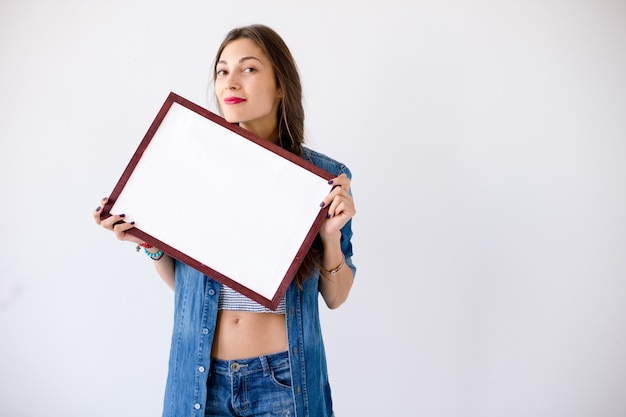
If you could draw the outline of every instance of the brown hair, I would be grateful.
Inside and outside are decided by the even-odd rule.
[[[282,92],[282,97],[278,108],[277,121],[278,126],[276,143],[281,147],[301,157],[304,140],[304,110],[302,102],[302,90],[300,78],[296,63],[284,40],[272,29],[264,25],[255,24],[232,29],[226,36],[217,51],[213,68],[213,82],[217,79],[216,65],[225,47],[231,42],[238,39],[246,38],[255,42],[269,59],[274,70],[277,86]],[[321,254],[321,241],[318,236],[305,257],[295,277],[296,282],[299,287],[318,268],[323,275],[325,271],[321,266],[320,262]]]

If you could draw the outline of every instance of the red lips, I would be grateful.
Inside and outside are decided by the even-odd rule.
[[[237,97],[228,97],[224,99],[225,104],[230,105],[238,104],[243,102],[247,100]]]

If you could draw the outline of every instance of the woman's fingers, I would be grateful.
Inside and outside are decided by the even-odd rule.
[[[330,184],[334,185],[331,191],[322,202],[321,206],[325,207],[332,203],[338,195],[349,195],[350,185],[350,180],[345,174],[341,174],[341,175],[329,181],[329,185]]]
[[[129,230],[135,227],[133,222],[125,222],[125,214],[116,214],[104,219],[101,218],[102,210],[104,206],[108,201],[108,197],[104,197],[93,213],[93,217],[96,223],[105,229],[113,231],[118,239],[132,241],[136,243],[141,243],[141,241],[128,233]]]
[[[112,215],[106,219],[102,219],[100,223],[101,226],[108,230],[114,230],[114,227],[116,224],[124,222],[125,218],[125,214],[118,214],[116,215]]]
[[[99,203],[99,204],[93,213],[93,217],[96,224],[100,225],[102,220],[101,217],[102,210],[108,199],[109,198],[105,197]]]
[[[132,237],[126,232],[134,227],[134,222],[126,223],[128,222],[118,222],[113,225],[113,230],[116,236],[120,240],[131,240],[136,241],[136,239]],[[135,242],[140,244],[140,241]]]
[[[329,218],[341,214],[345,214],[351,217],[355,214],[353,199],[350,195],[339,194],[334,198],[330,204],[328,211]]]
[[[350,180],[346,175],[345,173],[329,181],[330,182],[328,183],[333,185],[333,190],[337,189],[338,187],[345,191],[349,191],[350,185]]]
[[[350,179],[344,174],[343,174],[328,182],[334,186],[323,202],[323,206],[328,206],[328,218],[326,222],[325,228],[329,230],[339,230],[350,218],[354,216],[356,212],[353,199],[350,193]]]

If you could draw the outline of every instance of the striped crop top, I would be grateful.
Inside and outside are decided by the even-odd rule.
[[[262,313],[285,314],[286,310],[286,304],[285,297],[283,297],[275,310],[272,310],[264,306],[234,290],[227,286],[222,284],[220,291],[218,305],[218,310],[228,310],[252,312]]]

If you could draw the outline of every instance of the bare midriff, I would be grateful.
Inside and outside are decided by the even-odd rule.
[[[285,318],[285,314],[260,313],[224,310],[219,310],[215,335],[212,347],[212,357],[225,360],[240,359],[271,354],[287,350],[287,336]]]

